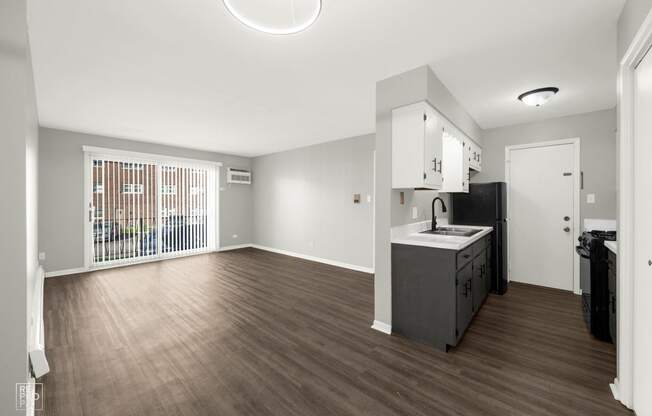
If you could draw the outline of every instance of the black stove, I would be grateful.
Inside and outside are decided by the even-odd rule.
[[[609,323],[609,301],[607,249],[604,245],[604,241],[616,241],[616,231],[594,230],[585,232],[579,237],[579,244],[575,250],[581,258],[580,271],[580,286],[582,290],[582,301],[584,318],[591,333],[597,338],[604,341],[611,342]]]
[[[602,239],[605,241],[616,241],[616,231],[607,231],[597,230],[593,230],[589,232],[592,237],[595,238]]]

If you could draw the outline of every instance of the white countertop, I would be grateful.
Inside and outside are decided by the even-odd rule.
[[[469,237],[452,236],[428,234],[421,234],[420,232],[430,229],[431,225],[431,221],[425,221],[394,227],[391,230],[391,243],[446,249],[455,250],[459,250],[463,249],[492,232],[493,227],[458,225],[454,224],[450,226],[444,218],[443,218],[437,221],[438,226],[446,226],[459,228],[480,229],[481,231]]]
[[[604,243],[605,247],[606,247],[610,250],[615,254],[618,254],[617,250],[618,244],[617,246],[617,241],[605,241]]]

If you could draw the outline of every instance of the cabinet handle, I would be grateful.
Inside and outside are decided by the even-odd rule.
[[[436,173],[442,173],[442,161],[437,161],[437,159],[436,157],[432,160],[433,164],[433,171]],[[437,165],[439,164],[439,169],[437,169]]]

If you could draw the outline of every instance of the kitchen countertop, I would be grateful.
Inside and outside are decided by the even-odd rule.
[[[447,223],[446,219],[442,218],[437,221],[438,226],[444,226],[460,228],[476,229],[480,229],[481,231],[469,237],[451,236],[427,234],[420,234],[420,232],[430,229],[431,225],[431,220],[394,227],[391,230],[391,243],[428,247],[455,250],[459,250],[463,249],[492,232],[494,227],[458,225],[454,224],[450,225]]]
[[[618,254],[617,250],[618,244],[617,246],[617,241],[605,241],[604,243],[605,247],[606,247],[610,250],[615,254]]]

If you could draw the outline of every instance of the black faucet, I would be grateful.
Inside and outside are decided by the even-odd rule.
[[[439,197],[435,197],[432,201],[432,217],[431,230],[434,231],[436,230],[437,226],[436,218],[435,213],[435,203],[438,199],[441,203],[442,207],[442,213],[446,213],[447,211],[446,206],[443,200]]]

